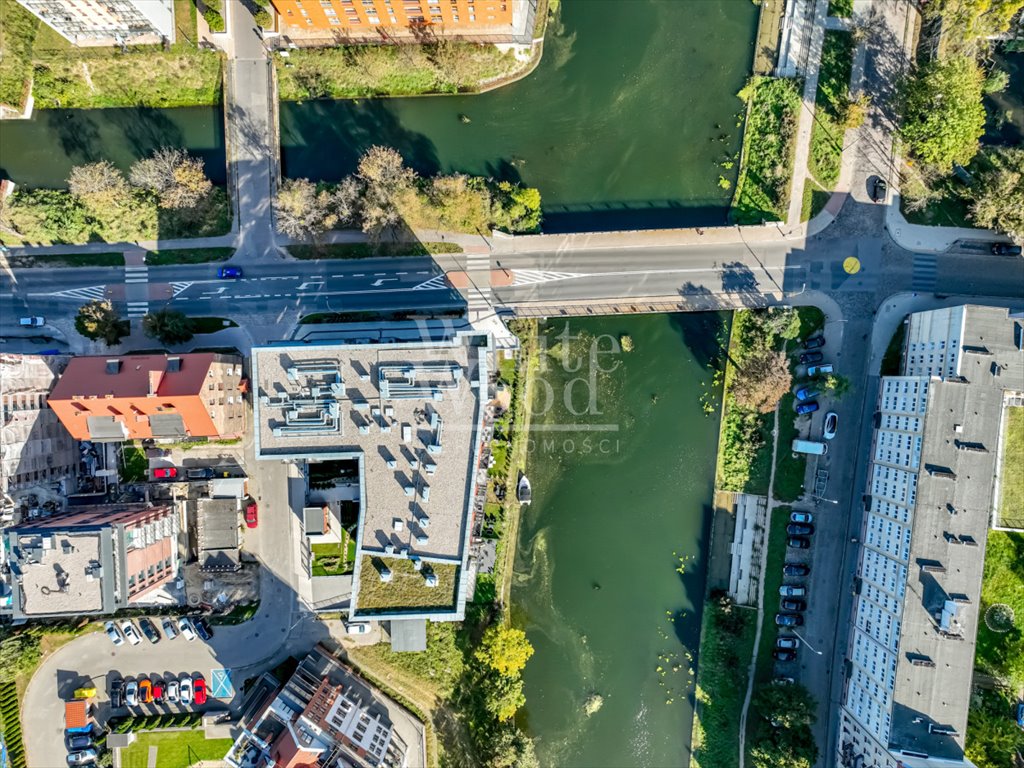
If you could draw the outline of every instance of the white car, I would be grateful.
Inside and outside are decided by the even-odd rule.
[[[138,705],[138,684],[135,680],[127,682],[124,690],[125,694],[125,704],[130,707]]]
[[[119,646],[123,644],[124,640],[113,621],[107,621],[104,626],[106,634],[110,639],[114,646]]]
[[[790,521],[793,523],[811,523],[813,519],[813,515],[811,513],[803,512],[793,512],[790,516]]]
[[[130,620],[126,620],[121,623],[120,627],[125,637],[131,645],[138,645],[141,641],[141,637]]]
[[[179,684],[177,680],[171,680],[166,684],[165,698],[168,703],[176,703],[179,699]]]
[[[838,415],[834,412],[828,412],[825,417],[823,432],[823,438],[826,440],[831,440],[836,437],[838,426]]]
[[[369,623],[363,622],[356,623],[351,623],[346,625],[346,633],[353,635],[361,635],[369,633],[371,627]]]
[[[44,325],[45,321],[43,317],[33,316],[35,317],[23,317],[19,319],[19,325],[22,327],[40,327]]]
[[[193,698],[193,683],[191,677],[183,676],[180,680],[179,700],[182,705],[191,705]]]
[[[163,619],[161,623],[162,628],[167,639],[170,640],[174,639],[178,633],[175,627],[174,621],[169,617]]]
[[[196,635],[194,630],[188,617],[181,616],[178,620],[178,627],[182,636],[188,641],[192,641],[196,639]]]

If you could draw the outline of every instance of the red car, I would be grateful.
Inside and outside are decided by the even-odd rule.
[[[157,679],[152,681],[152,692],[155,703],[159,704],[164,702],[165,691],[164,681]]]
[[[256,528],[258,524],[258,508],[256,502],[251,502],[246,506],[245,517],[245,521],[248,528]]]
[[[153,470],[153,474],[154,478],[165,479],[176,478],[178,474],[177,468],[173,467],[169,467],[165,468],[158,468]]]
[[[205,681],[203,677],[198,676],[193,680],[194,694],[194,701],[196,705],[204,705],[207,701],[207,690]]]

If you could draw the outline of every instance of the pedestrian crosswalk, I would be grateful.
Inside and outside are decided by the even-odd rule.
[[[148,267],[145,265],[140,265],[136,266],[125,266],[125,280],[126,284],[139,283],[148,283]]]
[[[466,268],[469,279],[469,284],[466,290],[467,307],[470,312],[486,310],[491,307],[490,270],[490,255],[488,251],[483,253],[469,253],[466,257]]]
[[[127,304],[127,313],[130,318],[136,318],[145,316],[148,312],[149,306],[148,302],[144,301],[129,301]]]
[[[937,272],[937,256],[932,254],[915,254],[913,262],[912,287],[914,291],[923,292],[933,292],[936,286]]]
[[[143,264],[138,265],[125,265],[125,288],[128,318],[134,318],[141,317],[147,314],[149,309],[148,296],[148,267]]]

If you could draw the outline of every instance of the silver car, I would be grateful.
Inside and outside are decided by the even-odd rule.
[[[125,696],[125,704],[129,707],[138,705],[138,683],[133,680],[127,682],[124,690]]]
[[[798,586],[784,585],[779,588],[779,594],[783,597],[801,597],[806,596],[807,592],[805,586]]]
[[[114,646],[119,646],[123,644],[124,640],[113,621],[107,621],[104,625],[105,632],[110,639]]]
[[[162,620],[161,625],[165,635],[168,640],[174,639],[178,633],[173,620],[169,617]]]

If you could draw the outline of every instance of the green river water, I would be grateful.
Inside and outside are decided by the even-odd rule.
[[[727,328],[727,315],[685,314],[552,321],[541,327],[548,350],[537,381],[528,465],[534,502],[524,510],[512,594],[514,624],[525,629],[536,650],[524,673],[527,704],[520,723],[536,741],[542,765],[565,767],[686,766],[689,759],[695,669],[717,441],[719,394],[711,382],[718,361],[718,342]],[[623,333],[632,337],[634,351],[608,354]],[[604,704],[589,717],[585,712],[586,700],[597,693]],[[702,399],[714,408],[711,416],[703,412]],[[564,340],[565,328],[579,339]],[[567,391],[573,411],[564,405]]]

